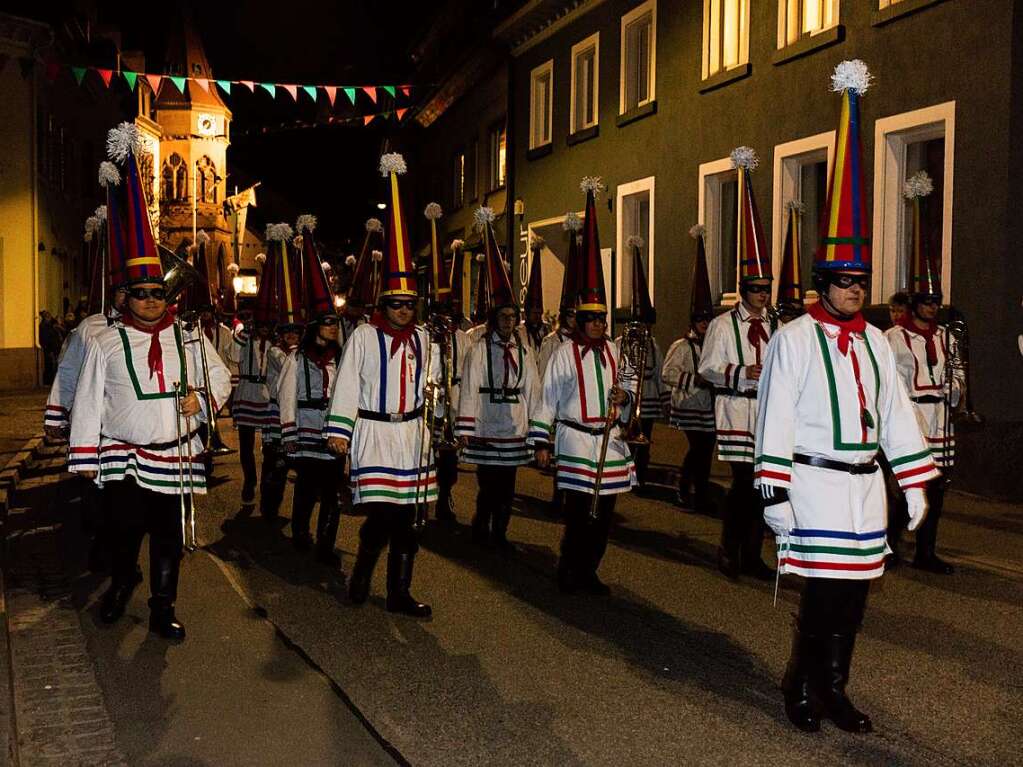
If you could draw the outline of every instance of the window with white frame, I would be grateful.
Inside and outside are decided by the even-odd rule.
[[[716,303],[727,305],[734,304],[737,299],[738,276],[737,272],[738,246],[738,177],[729,157],[702,164],[699,169],[699,222],[705,226],[705,241],[712,295]]]
[[[779,49],[796,42],[805,37],[810,37],[837,26],[839,17],[839,0],[779,0],[779,21],[778,44]]]
[[[706,79],[721,72],[736,68],[748,63],[749,35],[749,0],[704,0],[703,58],[702,77]]]
[[[491,126],[488,137],[488,192],[503,187],[506,182],[506,127],[503,117],[501,121]]]
[[[620,80],[620,115],[655,100],[656,45],[656,0],[648,0],[621,17]]]
[[[655,255],[654,218],[655,176],[618,185],[616,189],[617,232],[616,289],[616,308],[631,308],[633,286],[634,250],[627,245],[629,238],[635,235],[643,239],[643,246],[640,251],[646,273],[651,302],[654,302],[654,261]]]
[[[826,205],[830,169],[833,162],[836,133],[831,131],[778,145],[774,151],[774,169],[772,246],[774,275],[780,275],[788,218],[788,202],[795,200],[802,202],[803,210],[800,219],[800,274],[804,293],[812,293],[812,271],[814,254],[819,241],[821,216]]]
[[[572,133],[595,126],[598,122],[598,84],[599,62],[599,33],[596,33],[574,45],[571,52],[572,65],[571,80],[571,107],[570,124]]]
[[[934,189],[925,207],[923,224],[932,244],[932,251],[940,254],[941,283],[947,301],[951,293],[951,257],[954,153],[955,147],[955,101],[877,120],[875,126],[874,208],[872,253],[874,264],[872,301],[884,301],[893,291],[906,289],[910,284],[911,266],[909,256],[911,209],[903,194],[906,180],[919,170],[925,170],[933,181]]]
[[[550,143],[552,139],[553,74],[553,59],[548,61],[532,70],[530,78],[530,135],[529,146],[531,150]]]

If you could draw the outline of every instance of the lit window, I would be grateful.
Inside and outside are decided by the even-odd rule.
[[[652,0],[647,1],[623,16],[621,20],[621,47],[620,106],[619,112],[623,114],[639,106],[649,103],[655,99],[656,27],[656,3]]]
[[[779,0],[779,31],[778,48],[797,42],[802,38],[812,36],[837,26],[839,16],[839,0]]]
[[[749,26],[749,7],[748,0],[704,0],[704,29],[703,78],[705,79],[718,73],[748,64]]]
[[[599,33],[596,33],[572,47],[571,106],[571,133],[597,125],[598,120],[598,89]]]
[[[699,222],[705,226],[705,241],[712,295],[717,304],[734,304],[737,299],[738,187],[738,177],[729,157],[711,162],[699,166]]]
[[[532,149],[543,146],[551,142],[552,138],[553,73],[553,60],[550,60],[531,71],[530,102],[530,136],[529,147]]]
[[[461,208],[465,201],[466,169],[466,154],[464,150],[460,150],[455,153],[453,160],[453,183],[452,208]]]
[[[506,129],[503,121],[491,127],[488,139],[488,174],[489,190],[494,190],[503,187],[506,181]]]
[[[630,236],[639,236],[643,242],[640,253],[646,272],[651,301],[654,302],[654,245],[653,214],[655,186],[655,177],[651,177],[618,185],[616,189],[617,230],[619,237],[618,243],[616,308],[631,308],[633,289],[634,248],[627,246]]]

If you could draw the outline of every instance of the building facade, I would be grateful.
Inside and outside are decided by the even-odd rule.
[[[867,206],[872,212],[874,274],[871,301],[879,303],[908,283],[908,213],[901,186],[912,173],[925,168],[935,181],[931,226],[940,243],[945,298],[969,318],[973,401],[988,422],[982,431],[960,437],[959,487],[1023,498],[1023,459],[1019,450],[1000,449],[1023,439],[1023,395],[1015,382],[1023,367],[1017,337],[1023,325],[1019,291],[1023,262],[1015,253],[1021,226],[1013,181],[1023,170],[1018,140],[1021,114],[1021,3],[1016,0],[743,0],[534,2],[525,4],[497,27],[496,36],[511,48],[509,108],[514,195],[525,207],[524,229],[546,233],[545,270],[558,283],[564,247],[557,227],[567,211],[583,208],[578,182],[585,175],[601,175],[609,190],[598,210],[609,287],[619,308],[631,294],[631,256],[622,245],[632,233],[644,237],[643,255],[658,316],[657,335],[663,346],[686,330],[695,245],[686,232],[697,222],[706,226],[712,286],[722,307],[736,301],[735,176],[728,159],[731,148],[748,144],[760,154],[752,184],[777,270],[780,262],[786,201],[799,198],[806,207],[803,230],[804,281],[810,289],[810,266],[834,148],[840,99],[829,91],[830,72],[842,59],[863,58],[875,78],[861,105]],[[524,236],[516,255],[526,257]]]

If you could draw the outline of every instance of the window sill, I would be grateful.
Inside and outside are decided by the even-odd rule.
[[[802,57],[818,50],[843,41],[845,36],[844,25],[836,25],[836,26],[812,36],[807,36],[776,51],[772,56],[773,64],[777,66]]]
[[[909,15],[925,8],[944,2],[944,0],[901,0],[901,1],[882,10],[873,11],[871,15],[871,22],[872,26],[881,26],[905,16]]]
[[[599,125],[595,125],[575,131],[567,136],[566,143],[569,146],[575,145],[596,137],[599,135]]]
[[[747,63],[731,69],[720,72],[702,81],[699,91],[701,93],[706,93],[731,83],[735,81],[743,79],[749,76],[752,70],[751,64]]]
[[[657,105],[656,98],[640,106],[635,107],[617,116],[616,123],[618,127],[622,127],[650,115],[656,114],[657,110]]]
[[[553,142],[548,142],[546,144],[527,150],[526,159],[532,161],[550,154],[553,150]]]

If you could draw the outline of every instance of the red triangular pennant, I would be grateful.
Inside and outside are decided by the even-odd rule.
[[[160,86],[162,79],[162,75],[156,74],[147,74],[145,77],[151,88],[154,94],[154,95],[159,93]]]
[[[323,86],[324,91],[325,91],[330,104],[333,108],[335,99],[337,87],[335,86]]]
[[[254,93],[254,81],[246,81],[237,81],[241,84],[247,87],[250,91]]]
[[[209,92],[209,80],[205,78],[193,78],[193,81],[203,89],[204,91]]]
[[[407,108],[401,108],[396,111],[396,116],[399,122],[401,121],[404,115],[407,111]]]
[[[50,82],[54,82],[59,75],[60,69],[60,64],[56,59],[52,59],[47,62],[45,72],[46,79]],[[2,59],[0,59],[0,67],[2,67]]]
[[[410,97],[411,86],[407,85],[399,87],[400,92],[406,97]]]
[[[290,94],[293,100],[297,100],[297,85],[280,85],[284,90]]]
[[[106,87],[109,88],[113,72],[111,69],[103,69],[97,68],[96,72],[98,72]]]
[[[368,124],[377,116],[375,115],[364,115],[363,118],[364,126],[368,126]]]
[[[362,89],[369,97],[375,105],[377,102],[377,91],[376,87],[372,86],[364,86]]]

